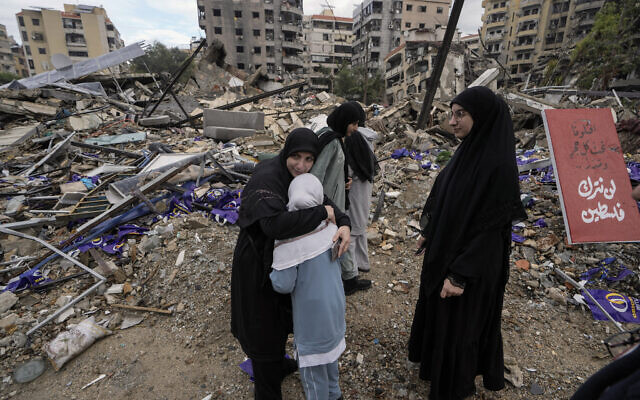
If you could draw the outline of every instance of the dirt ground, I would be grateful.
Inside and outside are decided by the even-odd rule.
[[[188,221],[173,220],[175,237],[165,239],[165,245],[134,265],[140,274],[158,267],[158,272],[141,292],[147,304],[177,304],[176,313],[169,315],[151,314],[139,325],[103,338],[56,372],[50,366],[41,377],[28,384],[2,384],[0,398],[49,399],[202,399],[209,395],[214,399],[248,399],[253,397],[253,387],[248,376],[237,367],[246,357],[229,331],[231,258],[238,228],[211,223],[205,227],[187,229]],[[372,271],[363,275],[374,282],[373,289],[347,297],[347,349],[340,361],[341,385],[345,399],[402,398],[427,400],[429,387],[407,363],[406,347],[418,290],[421,260],[413,255],[414,239],[401,236],[393,242],[393,249],[384,252],[379,245],[370,244]],[[507,381],[505,390],[495,392],[484,391],[479,378],[474,399],[567,399],[586,378],[611,361],[601,340],[613,333],[613,324],[595,321],[588,310],[578,305],[563,305],[546,297],[543,291],[529,287],[530,277],[512,265],[511,278],[507,288],[503,318],[504,355],[523,372],[524,386],[517,388]],[[387,204],[381,223],[402,232],[407,219],[413,217],[417,209],[399,207]],[[283,382],[284,399],[304,399],[297,372]],[[171,272],[177,252],[184,249],[188,256],[174,278]],[[412,193],[408,188],[404,200],[416,204],[425,199],[422,191]],[[107,378],[85,389],[81,387],[105,373]],[[543,390],[543,394],[532,395],[532,387]]]

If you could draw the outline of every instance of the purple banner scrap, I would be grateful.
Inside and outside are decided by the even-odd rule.
[[[622,323],[631,323],[640,324],[640,319],[638,314],[640,306],[640,300],[617,293],[598,289],[586,289],[596,300],[611,316],[615,320]],[[609,320],[606,316],[588,296],[585,296],[585,300],[591,311],[595,320]]]

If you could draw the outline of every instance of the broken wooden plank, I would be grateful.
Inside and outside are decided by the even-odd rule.
[[[168,310],[150,307],[136,306],[129,305],[123,304],[111,304],[110,306],[123,309],[139,311],[152,312],[164,314],[172,314],[172,310]]]

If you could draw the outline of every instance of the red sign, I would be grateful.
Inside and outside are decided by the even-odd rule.
[[[547,109],[542,112],[556,179],[569,243],[606,242],[633,242],[640,241],[640,213],[636,204],[631,195],[632,188],[610,109]]]

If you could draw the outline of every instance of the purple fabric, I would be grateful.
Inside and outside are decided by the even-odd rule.
[[[138,226],[134,224],[126,224],[116,228],[118,232],[114,235],[104,235],[96,238],[89,242],[79,246],[78,248],[81,252],[85,252],[92,248],[98,248],[109,254],[121,254],[124,245],[126,241],[126,236],[131,234],[140,235],[149,230],[149,228]],[[84,239],[81,237],[75,241],[79,242]]]
[[[640,162],[627,162],[627,167],[629,171],[629,175],[632,180],[636,181],[640,181]]]
[[[9,291],[13,292],[31,287],[34,288],[38,286],[51,281],[49,278],[43,277],[40,269],[32,269],[20,275],[19,279],[15,281],[9,283],[3,291]]]
[[[241,370],[249,375],[251,381],[254,382],[253,368],[251,359],[247,359],[239,365],[239,366]]]
[[[628,276],[633,274],[634,272],[630,270],[623,264],[615,265],[611,265],[618,260],[614,257],[608,257],[601,261],[597,267],[590,269],[581,275],[581,279],[589,281],[602,280],[612,282],[616,282],[622,280]],[[611,266],[608,269],[607,266]]]
[[[512,240],[513,241],[518,243],[522,243],[526,240],[525,239],[524,237],[519,235],[512,232],[511,234]]]
[[[543,228],[548,226],[544,218],[540,218],[534,222],[534,226],[538,227]]]
[[[640,313],[638,309],[640,306],[638,299],[626,296],[618,293],[597,289],[586,289],[596,300],[611,316],[615,320],[622,323],[633,323],[640,324]],[[606,316],[588,296],[585,296],[585,300],[591,311],[595,320],[609,320]]]
[[[409,153],[407,149],[405,148],[395,150],[391,155],[391,158],[396,159],[398,159],[404,157],[409,156]]]

